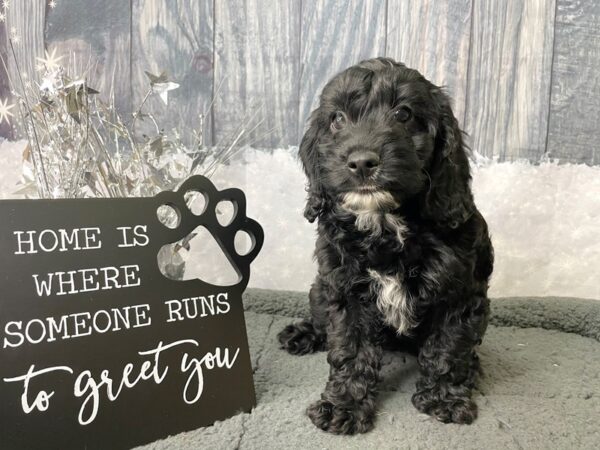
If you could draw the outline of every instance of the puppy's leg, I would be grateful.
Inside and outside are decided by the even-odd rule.
[[[326,302],[322,294],[321,282],[318,277],[310,291],[309,296],[311,311],[311,320],[307,320],[286,326],[277,336],[282,348],[292,354],[301,355],[326,349],[326,333],[325,326],[327,318],[326,306]]]
[[[471,393],[479,367],[479,360],[475,351],[475,346],[480,343],[487,325],[487,315],[489,300],[484,297],[476,297],[473,301],[473,307],[464,311],[463,309],[447,311],[433,323],[431,333],[424,342],[419,352],[418,359],[421,375],[417,383],[417,391],[412,398],[412,403],[419,411],[428,414],[445,423],[453,422],[463,424],[471,424],[477,416],[477,405],[471,399]]]
[[[351,307],[334,304],[329,312],[330,322],[328,329],[328,361],[330,365],[330,375],[321,399],[308,407],[307,413],[314,424],[323,430],[337,434],[350,434],[367,432],[372,428],[375,413],[376,386],[378,381],[382,351],[379,345],[374,342],[373,335],[374,325],[371,311],[366,310],[370,306],[364,306],[356,302]]]

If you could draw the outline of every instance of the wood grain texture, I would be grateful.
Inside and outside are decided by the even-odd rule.
[[[4,102],[6,101],[10,104],[14,103],[9,80],[9,75],[3,65],[0,63],[0,100]],[[6,31],[6,22],[0,24],[0,55],[5,62],[9,63],[8,35]],[[15,135],[13,128],[14,126],[13,122],[8,122],[4,119],[0,124],[0,138],[10,139],[14,139]],[[15,108],[12,109],[11,112],[13,112]]]
[[[256,0],[233,0],[215,3],[215,84],[223,82],[222,88],[217,96],[214,110],[216,134],[219,141],[235,132],[241,122],[264,103],[264,107],[259,115],[267,120],[251,135],[254,140],[267,132],[271,134],[255,142],[255,146],[276,147],[297,143],[298,89],[300,23],[300,1],[281,1],[267,3]]]
[[[554,55],[552,71],[552,91],[549,122],[548,151],[549,156],[572,162],[594,164],[600,164],[600,3],[596,0],[558,0],[556,17]]]
[[[44,56],[44,26],[46,5],[43,0],[30,0],[26,1],[12,1],[6,12],[5,22],[2,27],[4,43],[1,51],[7,65],[8,71],[3,82],[6,90],[0,96],[3,100],[8,98],[10,103],[16,103],[16,99],[10,95],[10,91],[15,91],[22,94],[23,90],[21,82],[18,76],[17,63],[22,76],[22,83],[28,86],[34,86],[39,80],[39,73],[36,69],[37,63],[36,57]],[[2,136],[9,137],[20,137],[4,122],[1,129],[6,131],[5,135],[3,130]],[[15,125],[18,114],[18,105],[9,111],[16,116],[11,118],[11,128]],[[7,40],[11,37],[14,55]],[[5,73],[2,65],[0,72]]]
[[[179,88],[168,93],[168,106],[156,95],[150,96],[143,110],[151,111],[165,131],[169,133],[174,126],[182,133],[184,140],[190,142],[192,129],[199,129],[199,115],[206,112],[204,141],[208,144],[212,143],[211,126],[211,114],[207,110],[213,96],[213,0],[190,1],[186,0],[133,0],[132,6],[131,67],[131,92],[133,107],[138,108],[150,86],[149,79],[144,71],[158,75],[165,70],[170,80],[179,84]]]
[[[104,0],[100,3],[74,0],[61,0],[54,9],[48,8],[45,32],[45,44],[47,49],[63,56],[61,63],[70,69],[71,73],[82,74],[89,68],[86,76],[89,85],[99,91],[102,98],[108,99],[112,88],[118,112],[128,115],[131,111],[130,86],[130,23],[131,15],[130,2],[121,0]]]
[[[332,0],[323,1],[315,0],[304,0],[302,6],[301,55],[299,98],[299,119],[298,128],[301,136],[310,112],[317,107],[320,92],[328,80],[338,72],[367,58],[385,55],[386,25],[386,1]]]
[[[212,0],[106,0],[94,3],[80,0],[59,0],[55,9],[49,7],[46,0],[12,0],[7,14],[8,34],[13,27],[19,38],[14,50],[29,84],[39,80],[36,58],[44,55],[44,47],[64,56],[63,61],[79,72],[91,62],[90,84],[107,96],[112,85],[118,108],[129,119],[150,86],[144,70],[157,74],[164,70],[181,87],[170,93],[168,107],[153,95],[147,105],[167,132],[176,127],[186,137],[192,128],[198,128],[198,115],[205,111],[222,80],[222,88],[217,94],[213,110],[205,120],[205,141],[210,144],[227,142],[243,121],[261,105],[265,106],[259,115],[265,122],[245,139],[249,143],[272,130],[272,134],[254,142],[255,146],[271,148],[299,144],[309,112],[317,106],[319,93],[327,81],[339,71],[361,60],[385,54],[417,69],[436,84],[445,86],[454,101],[454,112],[470,136],[472,149],[501,161],[522,158],[537,162],[545,153],[565,161],[600,164],[600,3],[595,0],[418,0],[315,0],[264,2],[257,0],[216,1]],[[0,38],[0,52],[8,57],[10,78],[17,79],[7,41]],[[8,76],[0,80],[0,99],[9,96]],[[0,124],[0,136],[10,136],[10,126]]]
[[[545,150],[548,120],[555,0],[485,0],[473,2],[473,8],[465,130],[470,134],[473,150],[501,161],[526,158],[537,162]]]
[[[38,71],[36,70],[37,62],[36,57],[44,57],[44,27],[46,12],[46,4],[44,0],[29,0],[27,1],[14,1],[10,2],[10,6],[6,11],[6,24],[8,28],[9,35],[13,35],[12,41],[16,57],[24,78],[32,83],[39,80]],[[21,92],[18,82],[15,62],[9,47],[8,51],[9,55],[9,59],[8,63],[10,74],[10,79],[18,86],[13,86],[17,91]]]
[[[460,124],[464,124],[464,113],[465,107],[471,21],[471,0],[450,0],[442,2],[431,0],[388,0],[387,23],[387,36],[386,55],[404,63],[409,67],[419,70],[425,77],[437,85],[446,87],[447,92],[453,100],[453,110]]]

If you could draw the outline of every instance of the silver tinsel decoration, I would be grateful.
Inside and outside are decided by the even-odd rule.
[[[18,112],[17,129],[27,137],[28,144],[24,152],[22,180],[16,193],[32,198],[146,197],[156,195],[159,191],[176,189],[190,175],[201,174],[210,178],[221,164],[225,164],[237,153],[251,144],[248,136],[262,124],[257,110],[242,120],[238,129],[216,146],[209,146],[204,141],[204,128],[214,100],[210,102],[209,108],[198,115],[198,128],[191,131],[192,138],[184,141],[179,130],[175,129],[165,132],[145,104],[151,96],[159,96],[167,108],[169,92],[180,87],[164,73],[157,75],[147,72],[148,88],[140,105],[125,118],[117,112],[113,96],[109,91],[107,99],[89,84],[84,75],[75,73],[60,64],[63,57],[47,51],[44,57],[38,57],[39,82],[32,81],[20,69],[14,50],[15,41],[9,36],[8,43],[17,76],[9,80],[16,105],[0,104],[1,117],[8,121],[13,112]],[[178,250],[184,248],[189,250],[190,235],[181,241],[171,246],[170,251],[160,251],[161,267],[178,278],[182,276],[183,261]],[[158,214],[164,224],[172,218]],[[144,134],[137,130],[143,121]],[[9,74],[6,61],[2,60],[5,71]]]
[[[127,121],[115,110],[114,99],[102,101],[99,94],[84,78],[67,75],[64,67],[56,67],[51,70],[47,67],[37,88],[23,86],[14,92],[18,102],[22,127],[29,143],[24,155],[23,181],[19,193],[42,198],[120,197],[137,197],[152,196],[163,190],[173,189],[190,176],[198,173],[210,177],[220,165],[226,163],[238,152],[247,146],[246,131],[257,126],[252,124],[256,117],[252,116],[222,145],[213,147],[205,144],[203,138],[206,112],[198,116],[199,128],[193,131],[193,145],[186,145],[177,128],[167,134],[163,131],[151,112],[143,110],[146,100],[152,95],[158,95],[166,104],[169,92],[179,85],[169,80],[164,73],[159,76],[149,74],[149,90],[139,106]],[[141,121],[152,124],[155,132],[150,136],[136,132],[136,125]]]

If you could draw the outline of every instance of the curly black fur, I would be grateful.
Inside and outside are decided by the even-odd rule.
[[[385,57],[361,62],[335,76],[323,90],[318,108],[313,112],[299,151],[309,183],[305,215],[309,221],[319,220],[316,250],[319,272],[310,291],[311,320],[286,327],[278,336],[282,347],[294,354],[303,354],[327,348],[330,376],[320,400],[308,407],[308,415],[317,427],[333,433],[351,434],[369,431],[373,425],[382,348],[404,341],[417,350],[420,375],[412,401],[415,407],[443,422],[470,423],[477,417],[477,406],[470,398],[479,366],[475,348],[482,340],[489,317],[488,282],[493,267],[493,251],[485,221],[474,205],[470,184],[469,164],[462,135],[445,94],[416,71]],[[367,176],[349,171],[348,156],[364,151],[377,155],[375,171]]]

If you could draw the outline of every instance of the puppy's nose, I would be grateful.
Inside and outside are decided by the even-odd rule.
[[[347,166],[351,172],[363,178],[368,178],[375,172],[380,162],[379,156],[375,153],[370,151],[357,151],[359,152],[354,152],[348,157]]]

